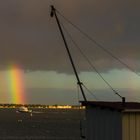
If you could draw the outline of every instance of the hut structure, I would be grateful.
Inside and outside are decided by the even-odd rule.
[[[132,102],[127,102],[123,104],[122,102],[105,102],[99,101],[101,102],[89,101],[81,101],[82,105],[86,107],[86,120],[85,124],[86,130],[85,128],[86,133],[85,134],[86,140],[140,140],[140,103]]]

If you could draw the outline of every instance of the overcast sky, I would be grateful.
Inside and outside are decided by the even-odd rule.
[[[7,86],[3,86],[4,76],[2,75],[7,75],[9,70],[9,65],[13,64],[18,65],[20,69],[25,71],[23,75],[24,79],[26,103],[58,104],[77,104],[77,88],[76,81],[59,32],[55,19],[50,17],[50,5],[54,4],[56,8],[67,18],[111,52],[117,57],[127,64],[138,73],[140,73],[140,17],[140,0],[129,0],[125,1],[119,0],[88,0],[84,1],[80,0],[40,0],[0,0],[0,73],[1,77],[0,82],[0,102],[5,103],[11,103],[12,101],[10,98],[11,94],[10,92],[6,92]],[[78,45],[90,59],[90,60],[107,80],[122,96],[126,96],[128,100],[136,101],[140,101],[140,76],[136,75],[110,56],[104,52],[82,35],[65,21],[62,17],[58,15],[59,19],[63,23]],[[79,73],[80,77],[90,90],[92,90],[99,99],[100,100],[119,100],[119,98],[110,91],[106,85],[90,67],[83,57],[74,47],[68,38],[67,38],[75,63]],[[87,94],[88,99],[93,100],[95,99],[89,94]]]

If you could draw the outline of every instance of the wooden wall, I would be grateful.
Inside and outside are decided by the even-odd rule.
[[[124,112],[123,115],[122,123],[122,127],[123,129],[122,128],[123,134],[123,140],[140,140],[140,112]]]
[[[122,140],[122,113],[116,110],[112,110],[107,108],[101,108],[95,107],[93,108],[89,106],[87,106],[86,111],[86,140]]]

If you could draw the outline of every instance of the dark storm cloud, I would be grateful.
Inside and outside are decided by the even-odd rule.
[[[140,54],[139,56],[140,48],[140,44],[139,40],[140,28],[139,29],[140,21],[140,2],[137,0],[129,0],[126,2],[119,0],[105,0],[107,1],[99,0],[91,0],[83,1],[79,0],[75,1],[73,0],[69,1],[63,0],[56,1],[42,0],[41,1],[35,0],[0,0],[0,5],[0,67],[4,68],[12,62],[20,64],[24,69],[35,70],[47,70],[68,71],[71,69],[68,58],[66,54],[65,50],[54,19],[50,18],[49,13],[49,5],[53,2],[62,13],[67,17],[86,31],[90,35],[95,37],[97,41],[101,42],[104,46],[114,54],[133,67],[137,70],[139,70],[140,64],[139,66]],[[122,66],[117,63],[109,56],[104,53],[99,49],[96,49],[95,44],[94,46],[86,40],[84,40],[82,36],[71,28],[68,25],[67,27],[73,35],[79,45],[90,58],[95,61],[95,64],[102,70],[109,70],[112,68],[122,68]],[[80,70],[86,70],[90,68],[79,53],[74,49],[72,49],[72,53],[77,64],[78,63]],[[60,18],[63,22],[62,18]]]

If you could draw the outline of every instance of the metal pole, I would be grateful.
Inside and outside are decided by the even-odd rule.
[[[55,16],[56,21],[60,31],[62,38],[64,42],[65,47],[67,52],[72,66],[77,80],[77,84],[78,84],[82,93],[84,100],[87,101],[86,97],[84,93],[83,86],[82,88],[82,83],[79,78],[78,73],[77,73],[75,65],[73,60],[69,49],[64,35],[63,31],[58,18],[56,12],[56,10],[52,4],[51,7],[51,12],[50,16],[52,17]]]

